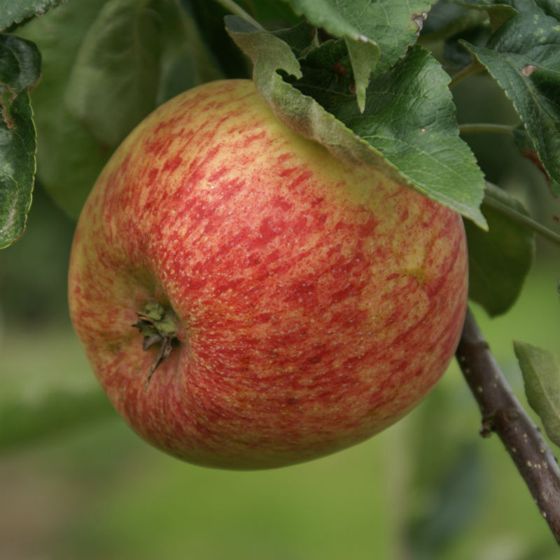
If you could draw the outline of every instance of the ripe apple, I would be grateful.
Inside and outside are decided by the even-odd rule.
[[[120,146],[98,179],[79,220],[72,251],[69,278],[71,317],[97,376],[116,409],[143,438],[171,454],[197,464],[239,469],[275,467],[311,459],[362,441],[396,421],[418,403],[444,372],[455,350],[464,317],[467,294],[467,258],[463,224],[458,214],[389,179],[372,167],[348,164],[331,156],[325,148],[294,133],[277,118],[249,80],[210,82],[174,98],[145,119]]]

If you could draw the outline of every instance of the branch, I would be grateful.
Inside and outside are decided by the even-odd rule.
[[[476,62],[471,62],[471,63],[456,73],[452,78],[449,84],[449,88],[452,89],[465,78],[484,72],[485,68],[480,64]]]
[[[514,395],[504,375],[497,364],[472,315],[469,310],[466,318],[456,355],[459,365],[470,388],[479,405],[482,415],[482,423],[481,436],[488,437],[493,431],[497,434],[506,448],[527,486],[541,513],[546,520],[556,540],[560,545],[560,469],[556,459],[537,428],[528,416]]]
[[[459,127],[460,134],[473,134],[482,133],[499,134],[511,136],[513,135],[514,127],[510,125],[506,125],[491,123],[466,123],[464,124],[460,124]]]

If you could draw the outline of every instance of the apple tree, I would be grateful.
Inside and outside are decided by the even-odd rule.
[[[523,202],[535,196],[547,208],[560,193],[560,1],[554,0],[391,0],[340,2],[329,0],[215,0],[19,0],[0,0],[0,247],[7,248],[24,235],[36,181],[70,217],[77,219],[98,174],[129,132],[155,108],[187,89],[217,79],[252,78],[262,97],[284,123],[303,136],[325,146],[333,158],[362,162],[462,216],[468,240],[469,298],[491,317],[506,316],[524,288],[525,279],[535,260],[535,242],[557,252],[560,240],[554,221],[533,217]],[[511,345],[522,371],[527,398],[546,436],[521,405],[492,354],[484,336],[469,311],[455,356],[481,412],[483,437],[495,433],[503,443],[556,540],[560,543],[560,472],[553,449],[560,444],[560,369],[553,353],[518,340]],[[78,397],[54,391],[33,412],[12,402],[0,405],[0,448],[33,441],[61,429],[71,419],[76,425],[106,415],[108,408],[89,395]],[[493,181],[495,162],[506,148],[533,163],[547,185],[544,195],[527,190],[521,199]],[[487,103],[487,89],[478,87],[481,83],[506,97],[511,112],[473,121],[468,118]],[[557,295],[553,286],[548,296],[554,305]]]

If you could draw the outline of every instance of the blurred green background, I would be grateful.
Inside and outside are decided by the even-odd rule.
[[[0,255],[0,399],[18,398],[32,413],[52,387],[69,387],[78,400],[90,394],[100,411],[88,425],[76,425],[70,414],[65,433],[0,452],[0,560],[146,560],[156,558],[206,560],[363,560],[367,559],[412,560],[545,560],[558,558],[557,548],[525,487],[496,436],[484,441],[478,435],[480,420],[477,408],[454,363],[436,389],[406,419],[368,442],[329,457],[298,466],[263,472],[229,472],[195,467],[168,457],[146,445],[106,408],[68,319],[66,300],[66,270],[73,225],[50,201],[38,186],[26,236]],[[557,251],[539,243],[536,264],[519,301],[508,315],[492,320],[476,309],[481,326],[518,395],[522,394],[522,381],[511,350],[513,337],[557,351],[560,328],[560,304],[557,293],[560,265]],[[560,204],[551,198],[538,172],[517,157],[510,139],[478,137],[470,139],[489,177],[526,202],[535,216],[555,229]],[[473,86],[485,101],[458,118],[463,122],[507,121],[511,114],[499,91],[476,78],[470,86],[457,88],[457,97],[468,96]]]

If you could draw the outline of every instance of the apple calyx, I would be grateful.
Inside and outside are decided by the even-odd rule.
[[[171,307],[165,307],[159,303],[153,302],[149,302],[144,307],[142,311],[136,313],[139,320],[132,326],[138,329],[143,338],[142,348],[146,351],[153,346],[159,344],[160,349],[149,371],[147,380],[148,384],[154,372],[159,366],[170,354],[174,347],[178,345],[179,341],[177,334],[177,318]]]

